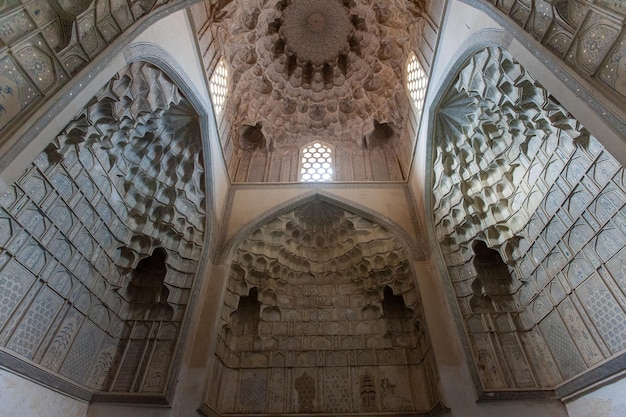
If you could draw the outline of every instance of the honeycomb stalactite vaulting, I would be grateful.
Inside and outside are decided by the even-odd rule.
[[[290,152],[315,139],[330,141],[347,152],[360,152],[366,146],[400,149],[412,140],[403,133],[411,108],[404,83],[406,62],[410,51],[410,40],[415,34],[421,11],[419,3],[400,0],[371,4],[361,1],[319,0],[261,1],[235,1],[225,8],[226,15],[220,24],[224,39],[223,49],[231,71],[231,93],[224,116],[234,129],[258,125],[265,140],[262,149],[272,152]],[[235,136],[235,149],[241,151],[251,147],[243,138]],[[390,133],[383,141],[380,134],[373,135],[378,125],[386,125]],[[402,150],[396,158],[405,158]]]
[[[253,232],[239,245],[232,263],[222,318],[222,328],[217,349],[219,378],[214,379],[214,398],[223,413],[292,413],[325,412],[355,413],[370,412],[428,412],[437,402],[436,386],[432,372],[432,357],[421,320],[421,306],[407,255],[395,237],[381,226],[329,203],[314,200],[274,219]],[[248,315],[248,327],[242,327],[242,317]],[[270,398],[255,404],[250,398]],[[252,335],[249,330],[251,323],[257,328]]]
[[[357,144],[374,129],[374,120],[393,123],[398,129],[402,128],[407,111],[407,101],[403,83],[403,67],[407,55],[408,28],[414,15],[408,12],[404,1],[382,2],[372,7],[357,1],[322,0],[312,1],[294,0],[290,1],[274,1],[276,7],[263,7],[249,2],[236,9],[229,20],[234,35],[228,42],[233,48],[229,58],[233,72],[233,101],[230,107],[234,125],[264,123],[264,134],[275,141],[278,147],[284,141],[290,143],[304,136],[328,136]]]
[[[433,207],[436,232],[453,285],[483,390],[532,389],[552,388],[623,352],[626,348],[626,327],[618,325],[626,320],[624,292],[610,289],[623,287],[623,273],[626,258],[626,178],[624,169],[583,126],[504,50],[487,48],[475,54],[461,69],[438,109],[433,153]]]
[[[18,181],[0,199],[0,244],[2,248],[0,266],[0,331],[4,350],[94,392],[163,394],[167,389],[192,287],[204,240],[204,177],[198,116],[176,86],[160,69],[139,61],[113,78],[41,153]],[[26,314],[20,313],[26,304],[31,306]]]

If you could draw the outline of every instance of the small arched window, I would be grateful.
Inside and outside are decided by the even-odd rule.
[[[423,107],[428,79],[426,74],[419,62],[415,53],[411,53],[407,65],[407,88],[417,116],[421,115]]]
[[[303,146],[300,153],[301,158],[300,169],[300,182],[328,182],[334,180],[334,171],[333,150],[330,145],[320,141],[317,141]]]
[[[211,99],[214,107],[216,116],[218,116],[222,113],[228,93],[228,69],[224,59],[222,58],[214,70],[209,81],[209,87],[211,95]]]

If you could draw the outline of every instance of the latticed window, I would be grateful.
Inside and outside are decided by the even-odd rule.
[[[216,115],[220,115],[224,107],[228,91],[228,69],[224,60],[225,59],[221,59],[210,78],[209,82],[211,97],[214,107]]]
[[[317,182],[332,181],[334,176],[332,153],[333,152],[331,146],[322,142],[314,142],[303,147],[301,151],[301,160],[300,181],[305,182]]]
[[[424,102],[427,84],[428,79],[415,54],[412,52],[407,65],[407,87],[418,117],[421,114]]]

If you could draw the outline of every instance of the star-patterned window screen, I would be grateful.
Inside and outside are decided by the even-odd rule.
[[[407,87],[416,113],[418,117],[422,112],[428,79],[426,74],[419,62],[415,53],[411,53],[407,65]]]
[[[222,114],[228,93],[228,69],[224,59],[221,59],[214,71],[209,80],[211,97],[214,106],[216,117]]]
[[[300,179],[301,182],[326,182],[333,181],[334,177],[333,151],[331,146],[319,141],[317,141],[304,146],[301,150]]]

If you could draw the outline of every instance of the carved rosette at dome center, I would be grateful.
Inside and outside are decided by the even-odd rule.
[[[403,130],[410,107],[404,84],[404,66],[410,50],[409,40],[417,29],[419,12],[414,2],[403,0],[382,1],[375,3],[351,0],[254,0],[232,2],[221,24],[225,41],[226,58],[232,72],[232,90],[225,117],[233,128],[258,125],[267,141],[263,142],[268,149],[278,149],[284,145],[303,145],[314,137],[330,138],[348,148],[362,146],[364,137],[369,137],[377,124],[387,124],[395,131]],[[239,149],[246,149],[246,143],[239,143]]]
[[[352,31],[352,27],[347,9],[339,4],[338,0],[296,0],[283,10],[283,23],[281,32],[285,42],[285,47],[297,56],[297,59],[303,62],[310,62],[314,65],[321,65],[336,61],[341,53],[349,52],[348,38]]]

